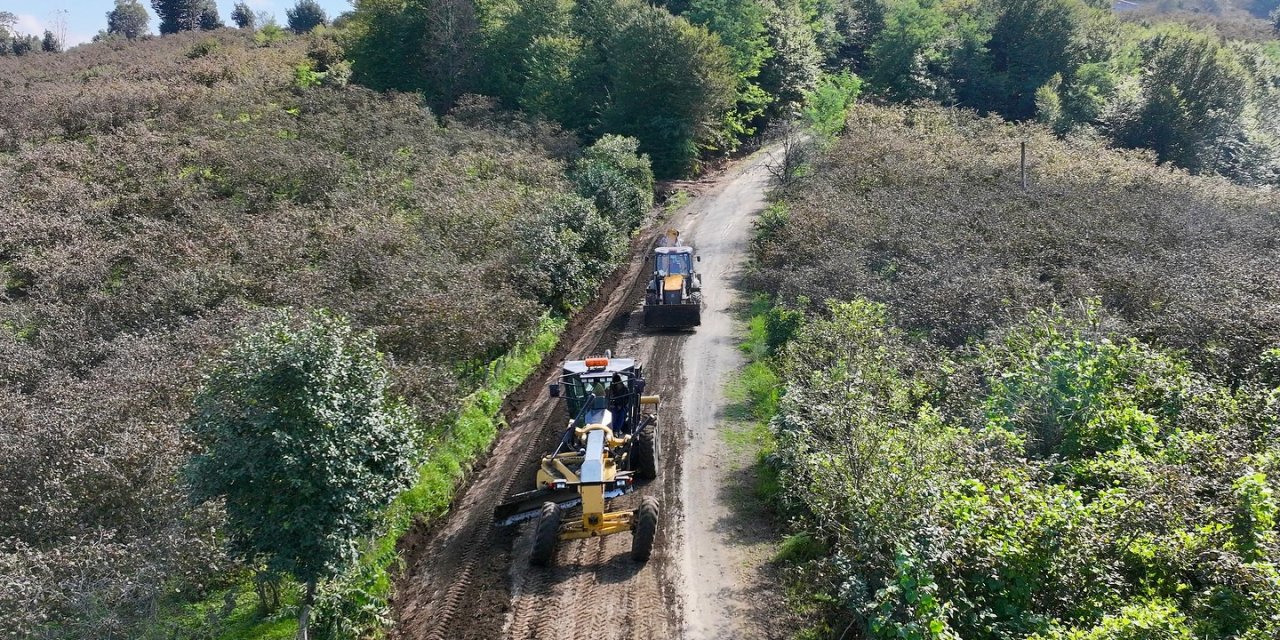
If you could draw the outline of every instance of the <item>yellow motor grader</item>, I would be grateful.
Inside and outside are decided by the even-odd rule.
[[[695,255],[693,248],[680,243],[679,232],[671,228],[654,250],[653,263],[654,271],[647,285],[643,313],[644,323],[647,327],[660,328],[687,328],[699,326],[702,305],[701,278],[695,268],[695,263],[700,262],[700,256]]]
[[[556,448],[540,460],[535,489],[511,497],[494,510],[499,524],[508,524],[538,517],[530,561],[536,565],[548,565],[554,557],[557,544],[562,541],[633,532],[631,556],[638,561],[648,560],[658,528],[659,511],[657,498],[644,496],[637,510],[609,511],[608,501],[631,491],[636,481],[654,479],[658,469],[657,414],[658,396],[644,394],[643,366],[628,358],[601,357],[564,362],[559,380],[548,389],[552,397],[564,397],[571,417]],[[566,522],[564,513],[580,503],[581,517]]]

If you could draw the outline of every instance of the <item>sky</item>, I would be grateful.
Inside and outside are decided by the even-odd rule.
[[[0,10],[15,14],[18,18],[16,29],[19,33],[41,35],[47,29],[56,33],[60,18],[65,21],[67,47],[88,42],[101,30],[106,29],[106,14],[114,8],[116,0],[0,0]],[[293,6],[297,0],[244,0],[256,11],[265,11],[275,15],[281,26],[286,23],[285,10]],[[347,0],[317,0],[331,19],[341,13],[351,9],[351,2]],[[220,16],[225,23],[232,25],[230,17],[232,9],[237,0],[217,0]],[[139,0],[151,12],[150,31],[157,34],[159,21],[150,5],[150,0]]]

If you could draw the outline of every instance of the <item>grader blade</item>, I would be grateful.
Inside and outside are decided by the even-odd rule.
[[[562,510],[571,509],[581,504],[581,497],[575,486],[564,489],[556,490],[541,489],[517,494],[495,507],[494,512],[495,524],[500,527],[513,525],[538,517],[542,505],[547,502],[557,503]],[[626,492],[621,489],[612,489],[605,492],[605,498],[610,499],[622,496]]]

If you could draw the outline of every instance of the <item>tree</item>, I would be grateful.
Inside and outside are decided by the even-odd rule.
[[[545,73],[549,54],[557,56],[567,43],[550,39],[567,36],[572,5],[561,0],[526,0],[519,3],[512,14],[499,24],[489,26],[483,33],[483,91],[501,99],[507,104],[515,104],[520,97],[531,72],[530,64],[543,66],[537,72]]]
[[[44,52],[54,53],[61,52],[62,48],[62,45],[54,34],[50,30],[45,30],[41,43],[41,50]]]
[[[387,398],[388,373],[371,332],[356,332],[345,320],[319,312],[301,322],[279,319],[238,341],[205,379],[186,426],[200,449],[183,470],[194,502],[224,499],[232,551],[252,566],[263,566],[270,575],[290,574],[308,586],[300,621],[304,634],[318,581],[334,575],[355,560],[355,539],[370,533],[377,524],[377,511],[408,485],[414,473],[414,433],[412,413],[397,402]]]
[[[733,150],[741,138],[755,133],[757,126],[763,123],[763,114],[772,97],[756,83],[764,62],[774,54],[769,45],[765,20],[768,11],[758,0],[693,0],[683,15],[690,22],[702,25],[715,34],[729,50],[737,78],[737,103],[734,110],[728,112],[721,128],[721,139],[714,145],[725,150]]]
[[[799,3],[793,0],[787,0],[774,7],[767,19],[768,41],[773,55],[764,63],[759,80],[761,87],[775,98],[775,114],[784,113],[802,101],[804,94],[814,88],[820,73],[821,55],[813,32]]]
[[[480,46],[480,35],[475,3],[471,0],[415,0],[407,5],[399,0],[368,0],[360,3],[356,13],[355,37],[351,45],[353,80],[377,90],[421,91],[432,108],[441,114],[451,108],[461,95],[473,91],[478,82],[475,74]]]
[[[650,156],[655,174],[664,177],[683,175],[694,169],[700,145],[715,135],[724,116],[734,105],[736,78],[729,51],[707,30],[660,9],[636,3],[632,20],[610,39],[607,49],[613,57],[606,62],[613,87],[612,101],[602,118],[606,131],[637,138],[640,142],[640,151]]]
[[[594,199],[597,211],[614,227],[628,232],[640,226],[653,204],[653,191],[654,177],[648,158],[638,153],[638,140],[614,135],[605,135],[585,150],[582,157],[575,162],[571,175],[581,196]]]
[[[137,0],[116,0],[115,8],[106,14],[108,25],[107,34],[119,34],[131,40],[147,32],[150,16],[144,6]]]
[[[1079,0],[999,0],[999,13],[986,46],[990,63],[979,72],[992,75],[991,86],[980,91],[969,92],[969,105],[979,109],[996,111],[1008,118],[1021,120],[1034,116],[1036,91],[1047,83],[1056,73],[1068,78],[1077,66],[1084,61],[1080,43],[1088,8]]]
[[[1235,55],[1212,37],[1182,28],[1171,28],[1149,40],[1144,46],[1145,72],[1141,81],[1141,96],[1137,109],[1107,123],[1117,141],[1125,147],[1154,149],[1161,162],[1170,162],[1193,172],[1214,171],[1224,149],[1222,144],[1237,135],[1251,86],[1247,73]]]
[[[238,28],[245,30],[254,30],[257,22],[257,17],[251,8],[244,2],[237,2],[234,6],[231,17]]]
[[[212,30],[222,26],[217,7],[214,0],[152,0],[151,5],[160,20],[160,34],[175,34],[181,31],[202,30]]]
[[[200,30],[214,30],[225,26],[221,21],[216,4],[213,0],[205,0],[200,10],[198,20],[198,26]]]
[[[298,34],[306,33],[320,26],[327,25],[328,19],[325,10],[314,0],[298,0],[294,7],[286,10],[288,28]]]

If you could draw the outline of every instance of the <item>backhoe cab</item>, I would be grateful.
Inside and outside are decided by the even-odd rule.
[[[686,328],[699,326],[702,305],[701,278],[694,266],[701,258],[694,253],[694,248],[680,244],[678,231],[672,228],[654,250],[653,262],[654,270],[646,289],[644,308],[644,325],[655,328]]]
[[[648,559],[657,530],[658,502],[651,496],[644,497],[637,511],[608,511],[607,501],[631,491],[636,481],[656,478],[658,466],[658,448],[656,435],[658,396],[645,396],[642,366],[629,358],[602,357],[564,362],[559,380],[550,386],[549,395],[565,399],[570,418],[557,447],[540,461],[533,490],[513,496],[495,509],[495,519],[506,525],[536,516],[538,520],[530,562],[539,566],[551,563],[558,542],[627,532],[633,532],[632,557],[641,562]],[[567,510],[581,503],[581,518],[563,523]]]

